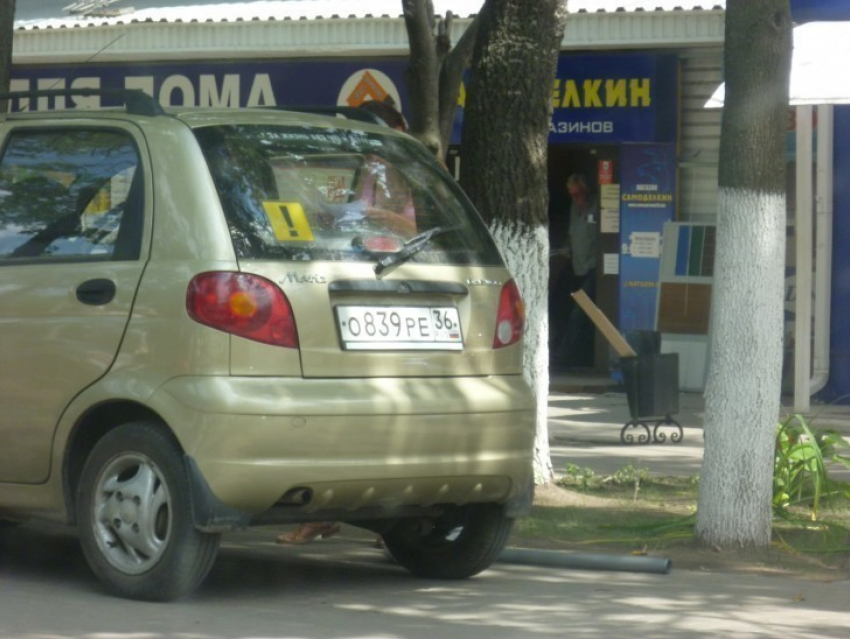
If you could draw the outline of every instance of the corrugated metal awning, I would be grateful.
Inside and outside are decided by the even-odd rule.
[[[68,18],[17,23],[13,53],[14,64],[151,61],[156,60],[238,58],[270,58],[340,56],[399,56],[409,54],[408,36],[400,12],[401,0],[267,0],[256,2],[207,4],[201,6],[146,9],[113,18]],[[724,9],[694,9],[706,3],[665,0],[649,0],[640,4],[688,6],[694,10],[627,10],[623,5],[638,5],[624,0],[570,0],[571,13],[562,43],[562,50],[595,50],[722,46],[724,29]],[[442,14],[450,8],[455,14],[476,13],[482,0],[434,0],[435,11]],[[456,42],[472,18],[467,16],[454,21],[452,36]],[[618,8],[613,11],[596,11],[603,6]]]
[[[161,22],[284,20],[384,17],[398,18],[402,16],[402,0],[245,0],[237,2],[223,2],[219,0],[187,0],[183,3],[167,2],[160,0],[116,0],[105,8],[118,14],[113,17],[72,16],[67,12],[69,0],[56,0],[56,6],[52,7],[43,0],[36,15],[52,14],[50,18],[18,19],[18,28],[54,28],[111,24],[123,22]],[[683,11],[725,9],[725,0],[569,0],[567,6],[570,13]],[[468,17],[476,15],[483,4],[483,0],[433,0],[435,13],[443,15],[450,10],[458,17]],[[17,14],[28,14],[20,6]]]

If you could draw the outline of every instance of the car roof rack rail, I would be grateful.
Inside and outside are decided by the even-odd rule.
[[[348,119],[360,121],[385,126],[389,126],[385,120],[376,114],[366,109],[358,107],[332,106],[303,106],[279,105],[272,108],[279,110],[304,113],[310,113],[320,115],[333,115],[342,116]]]
[[[123,102],[128,113],[138,115],[157,116],[165,113],[160,104],[150,95],[139,89],[106,89],[84,88],[64,88],[62,89],[53,89],[26,91],[16,91],[5,93],[0,93],[0,100],[25,99],[34,100],[47,97],[70,97],[75,96],[86,97],[99,96],[116,98]]]

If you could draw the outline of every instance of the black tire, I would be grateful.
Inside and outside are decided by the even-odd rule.
[[[513,519],[505,516],[503,507],[495,504],[477,504],[451,508],[440,519],[425,521],[417,519],[401,520],[383,535],[386,548],[397,562],[413,574],[421,577],[441,579],[464,579],[475,575],[488,568],[496,560],[506,544],[513,525]]]
[[[221,535],[200,532],[193,526],[189,483],[181,452],[164,427],[155,423],[137,422],[122,425],[109,432],[95,445],[84,465],[76,502],[76,514],[82,548],[90,567],[111,593],[124,597],[152,601],[167,601],[186,595],[199,585],[214,564]]]

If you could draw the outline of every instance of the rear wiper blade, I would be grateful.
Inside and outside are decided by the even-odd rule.
[[[375,264],[374,269],[375,274],[379,276],[385,271],[390,268],[406,262],[425,248],[429,241],[438,235],[454,229],[454,227],[436,226],[421,233],[415,236],[406,242],[400,251],[386,256],[381,259]]]

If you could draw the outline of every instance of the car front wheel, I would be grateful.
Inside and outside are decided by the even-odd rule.
[[[154,423],[138,422],[120,425],[105,435],[95,446],[87,458],[81,477],[77,500],[77,519],[83,551],[91,568],[112,593],[129,598],[157,601],[171,600],[191,592],[206,576],[213,564],[217,553],[220,535],[199,532],[194,526],[191,515],[190,486],[179,448],[164,428]]]
[[[470,577],[486,569],[496,560],[506,544],[513,525],[513,519],[507,517],[502,507],[495,504],[474,504],[462,507],[451,507],[439,518],[431,520],[412,519],[400,521],[383,535],[387,550],[399,564],[417,576],[441,579],[462,579]]]

